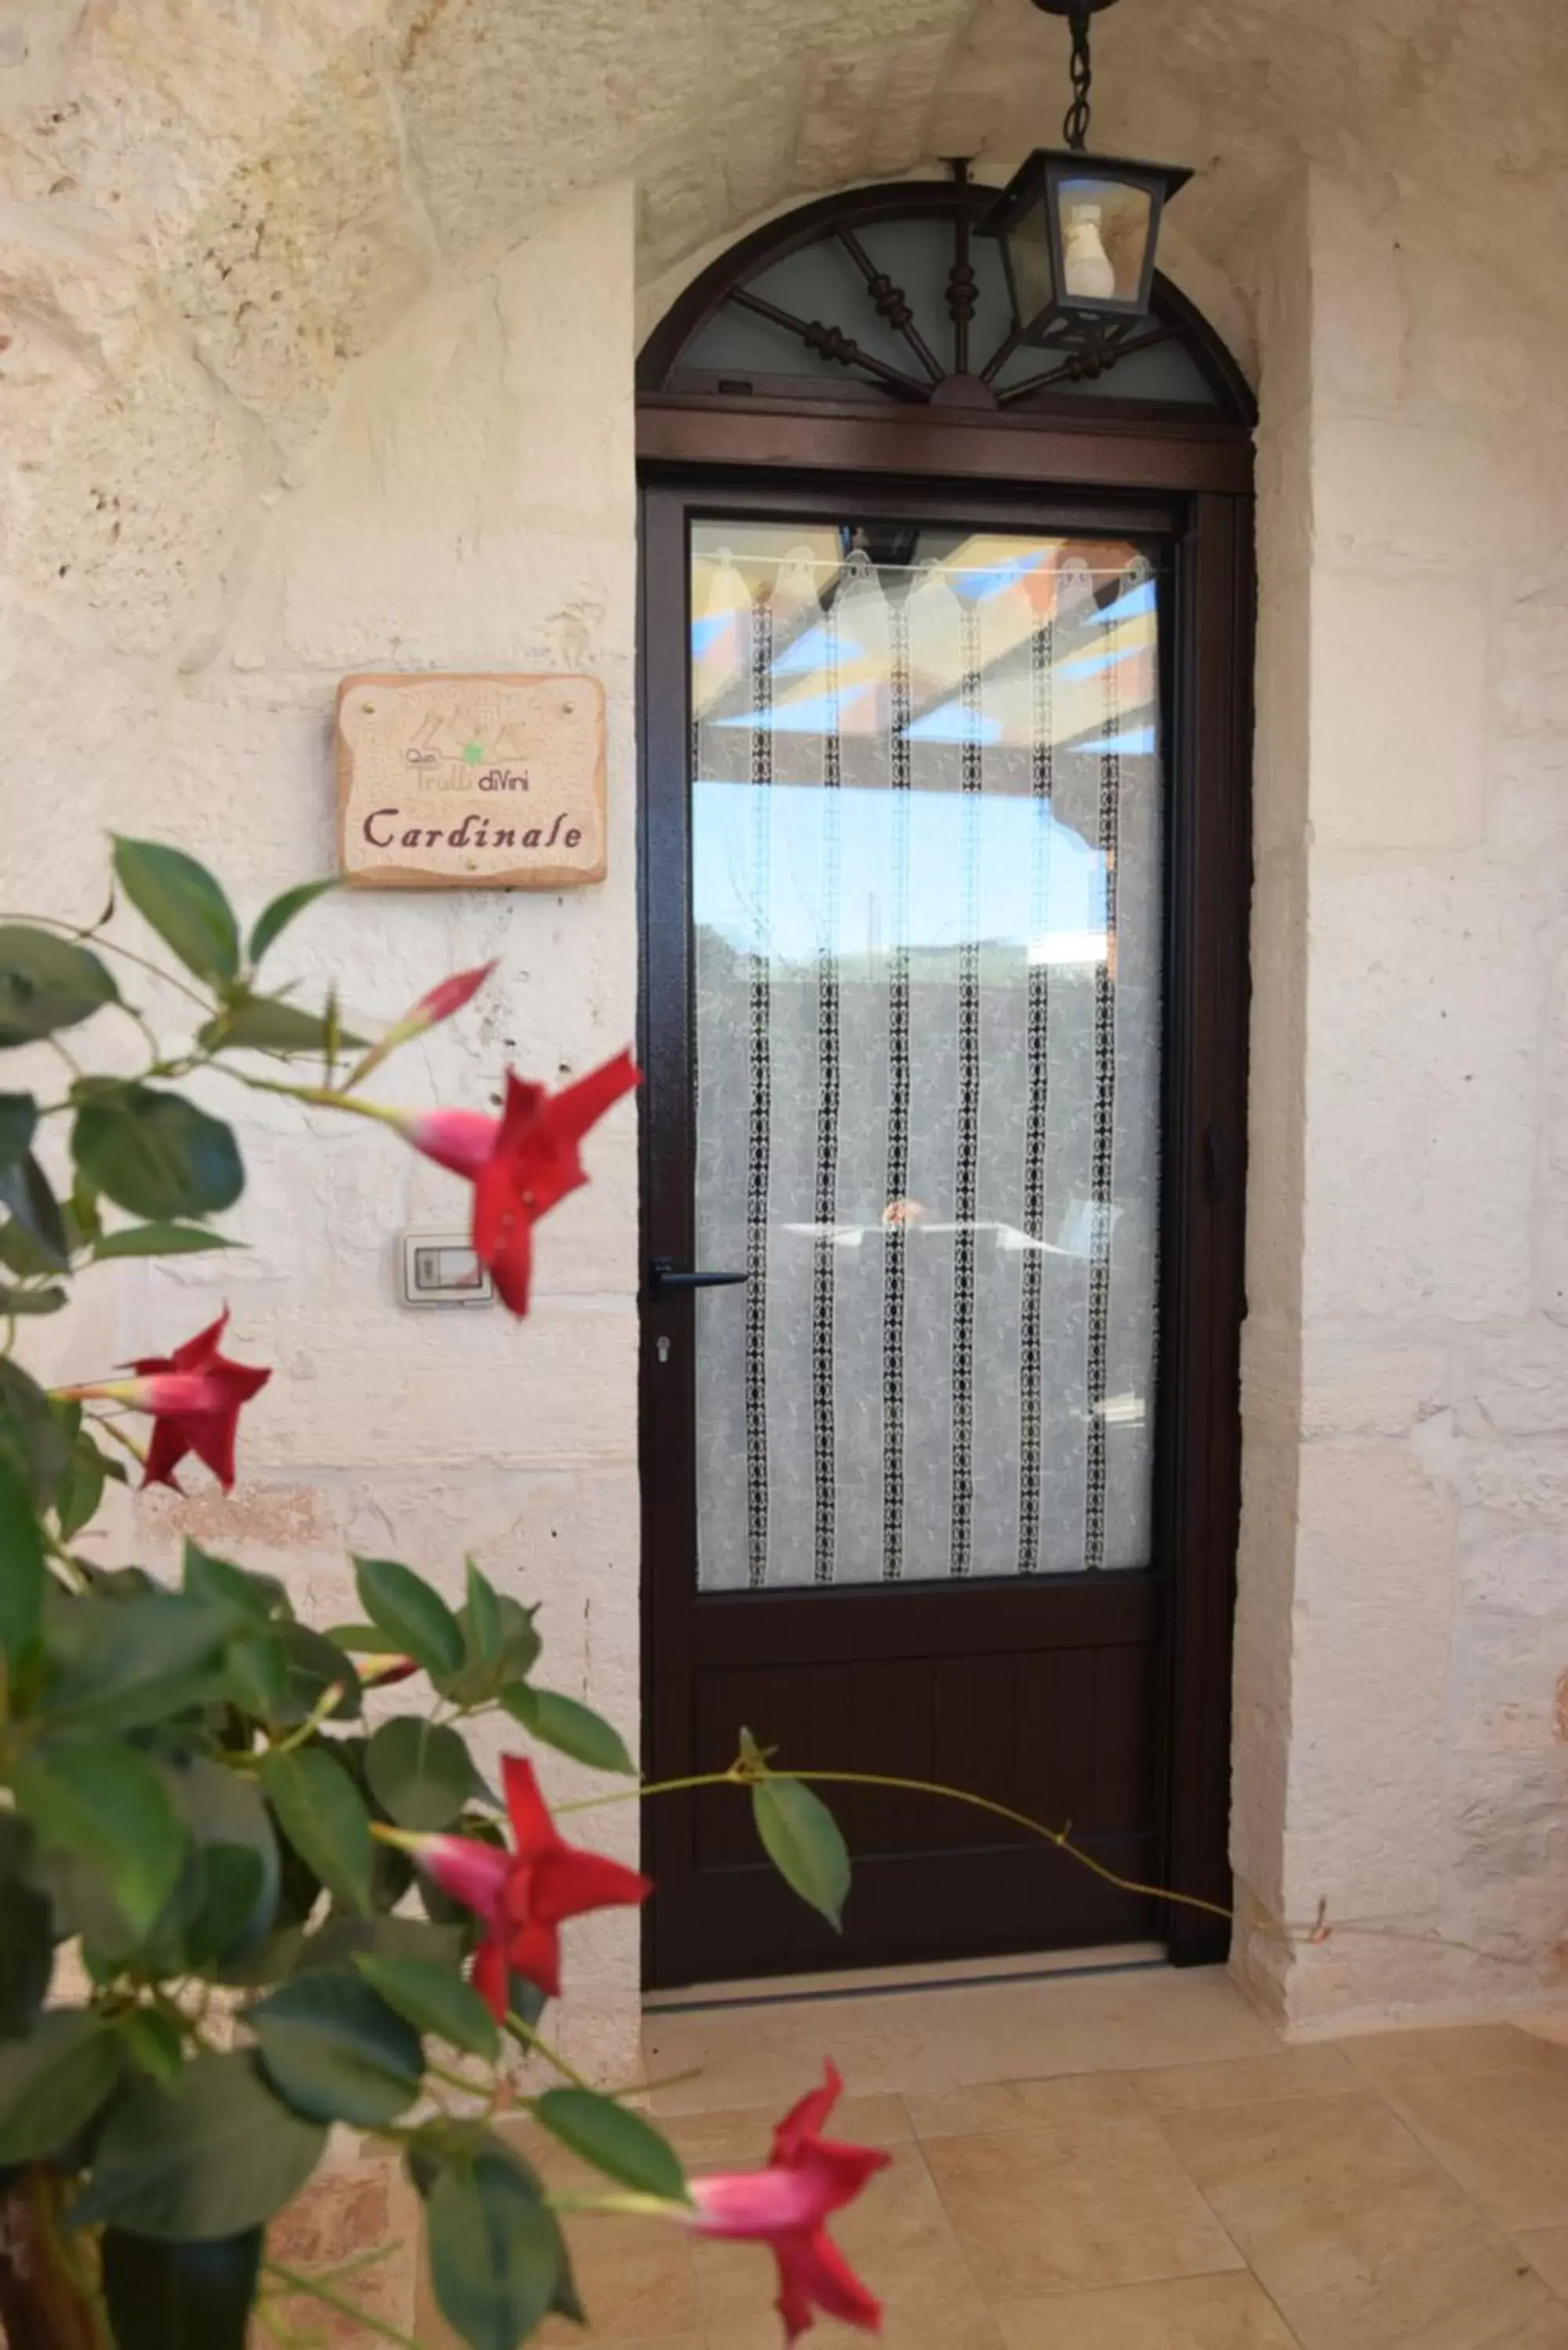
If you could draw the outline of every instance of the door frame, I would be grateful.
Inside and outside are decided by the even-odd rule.
[[[1250,773],[1254,584],[1251,433],[1238,424],[1140,419],[883,414],[814,400],[806,412],[736,413],[704,395],[662,392],[639,402],[639,1048],[650,1087],[685,1081],[685,1039],[651,1020],[676,937],[691,935],[686,826],[654,825],[651,772],[685,776],[688,622],[685,602],[649,589],[684,551],[686,513],[740,496],[782,513],[834,505],[874,515],[948,499],[964,522],[1034,523],[1047,508],[1065,528],[1169,531],[1176,539],[1162,683],[1168,718],[1164,1139],[1154,1556],[1172,1563],[1162,1740],[1166,1760],[1164,1887],[1228,1910],[1232,1892],[1229,1851],[1231,1638],[1240,1510],[1240,1335],[1242,1317],[1251,868]],[[690,1426],[691,1378],[656,1377],[646,1297],[640,1339],[643,1718],[690,1719],[689,1596],[672,1579],[695,1555],[694,1496],[656,1497],[650,1469]],[[691,1800],[680,1797],[644,1807],[644,1866],[679,1886],[691,1868]],[[664,1218],[690,1216],[688,1168],[657,1150],[647,1116],[641,1122],[642,1263],[649,1255],[647,1219],[657,1198]],[[1231,1932],[1225,1918],[1167,1903],[1163,1935],[1173,1964],[1212,1963],[1226,1957]],[[645,1920],[645,1974],[685,1980],[682,1918],[656,1911]]]

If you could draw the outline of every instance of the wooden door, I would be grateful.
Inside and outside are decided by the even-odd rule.
[[[786,1762],[941,1781],[1061,1827],[1116,1877],[1223,1898],[1228,1599],[1233,1547],[1244,888],[1236,505],[1225,497],[703,474],[649,481],[644,494],[644,1135],[643,1473],[649,1773],[659,1780],[724,1766],[743,1724]],[[1224,1936],[989,1815],[952,1803],[871,1789],[834,1792],[856,1864],[842,1938],[787,1893],[756,1847],[746,1803],[721,1790],[649,1804],[649,1974],[660,1985],[846,1965],[949,1960],[1165,1935],[1176,1957],[1213,1957]]]

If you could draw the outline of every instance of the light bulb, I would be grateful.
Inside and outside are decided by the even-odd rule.
[[[1098,204],[1079,203],[1067,208],[1064,231],[1064,271],[1068,298],[1104,299],[1114,296],[1116,291],[1116,271],[1100,235],[1101,208]]]

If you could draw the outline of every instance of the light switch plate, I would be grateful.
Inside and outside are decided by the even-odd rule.
[[[410,1231],[400,1236],[400,1302],[409,1307],[485,1307],[493,1302],[494,1290],[489,1274],[478,1262],[467,1232]]]

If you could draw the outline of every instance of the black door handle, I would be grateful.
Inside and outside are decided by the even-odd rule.
[[[649,1293],[655,1301],[685,1292],[743,1284],[749,1277],[744,1271],[680,1269],[668,1258],[655,1258],[649,1264]]]

